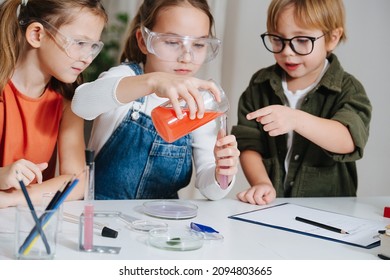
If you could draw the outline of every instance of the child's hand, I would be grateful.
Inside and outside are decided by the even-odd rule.
[[[20,159],[12,164],[6,166],[0,169],[0,190],[7,190],[13,188],[20,189],[19,180],[22,180],[26,186],[30,184],[35,178],[38,183],[42,183],[42,171],[46,169],[48,165],[47,163],[34,164],[33,162],[24,159]],[[17,176],[17,171],[19,175]]]
[[[222,136],[226,134],[225,129],[221,129],[218,134],[216,143],[214,149],[214,154],[216,162],[216,177],[220,185],[222,186],[222,179],[221,175],[228,176],[227,182],[229,185],[233,178],[233,176],[238,172],[238,165],[240,152],[237,147],[237,143],[234,135]]]
[[[202,118],[205,110],[203,98],[199,91],[200,88],[210,91],[215,97],[218,102],[220,102],[220,91],[214,82],[199,79],[194,77],[182,76],[159,72],[155,72],[153,86],[155,94],[160,97],[169,98],[178,118],[181,119],[183,114],[180,105],[180,101],[184,100],[187,104],[189,111],[189,119]]]
[[[237,198],[242,201],[247,203],[261,205],[269,204],[271,202],[276,198],[276,192],[273,186],[269,184],[265,183],[253,186],[250,188],[237,194]]]
[[[268,132],[270,136],[276,136],[284,134],[289,132],[295,129],[296,125],[296,121],[294,112],[296,111],[289,107],[281,105],[272,105],[260,109],[250,113],[246,116],[248,120],[256,119],[256,121],[262,124],[264,131]]]

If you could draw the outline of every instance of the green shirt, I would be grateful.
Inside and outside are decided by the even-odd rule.
[[[356,196],[358,182],[356,165],[355,161],[363,157],[364,148],[368,140],[372,108],[371,104],[361,83],[351,75],[344,71],[335,55],[331,54],[328,58],[330,66],[317,86],[308,93],[302,102],[300,110],[319,117],[338,121],[347,127],[355,144],[355,150],[349,154],[335,154],[325,150],[294,132],[292,147],[292,154],[287,175],[284,168],[284,162],[287,151],[287,134],[273,137],[263,130],[262,125],[254,120],[247,120],[246,115],[263,107],[276,104],[284,105],[288,103],[282,87],[282,70],[277,64],[260,70],[253,75],[247,88],[240,98],[238,109],[238,124],[232,128],[232,134],[236,135],[239,151],[252,150],[261,154],[267,172],[276,190],[278,197],[297,197]]]

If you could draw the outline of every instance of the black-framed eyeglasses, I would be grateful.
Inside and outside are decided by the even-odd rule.
[[[314,46],[314,42],[319,39],[325,36],[325,34],[318,37],[302,36],[296,36],[289,39],[278,36],[273,34],[264,33],[260,35],[265,46],[267,50],[273,53],[281,53],[284,49],[286,45],[286,42],[288,42],[289,46],[296,54],[301,55],[308,55],[313,52]]]

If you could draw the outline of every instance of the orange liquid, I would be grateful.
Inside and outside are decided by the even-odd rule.
[[[223,114],[222,112],[210,111],[205,112],[203,118],[191,120],[189,117],[189,109],[183,109],[184,117],[180,120],[177,118],[175,112],[172,108],[168,108],[159,106],[152,110],[151,115],[152,120],[157,131],[162,138],[167,142],[171,143],[184,136],[196,129]]]

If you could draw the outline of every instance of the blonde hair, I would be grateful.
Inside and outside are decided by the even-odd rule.
[[[86,9],[101,17],[107,22],[108,18],[104,8],[99,0],[31,0],[27,1],[15,0],[5,0],[0,6],[0,60],[2,64],[0,74],[0,99],[5,86],[11,77],[15,68],[16,63],[20,55],[24,50],[26,43],[24,35],[29,24],[35,21],[44,20],[58,28],[62,25],[72,22],[76,16],[74,12],[77,9]],[[61,94],[66,98],[70,100],[73,96],[74,90],[82,81],[82,76],[80,75],[75,83],[71,84],[66,84],[53,77],[49,83],[49,86]]]
[[[342,0],[272,0],[268,8],[267,21],[267,31],[270,33],[277,31],[277,24],[281,13],[287,8],[294,6],[294,16],[297,23],[305,27],[322,30],[325,35],[325,40],[329,40],[332,31],[338,28],[342,28],[343,32],[340,38],[340,42],[345,41],[346,40],[345,27],[345,9]]]

